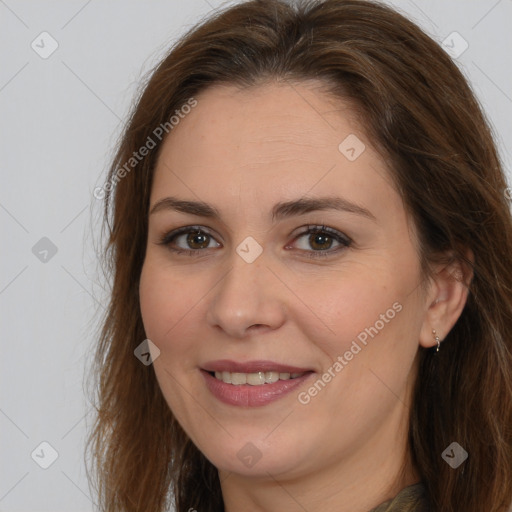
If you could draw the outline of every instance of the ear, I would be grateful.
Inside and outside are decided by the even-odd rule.
[[[433,329],[440,340],[444,340],[459,318],[466,303],[469,291],[469,285],[473,276],[473,272],[470,266],[459,258],[451,254],[450,264],[438,265],[432,278],[430,288],[426,295],[426,315],[420,333],[419,344],[426,348],[437,346]],[[473,263],[474,259],[472,252],[467,250],[466,259]]]

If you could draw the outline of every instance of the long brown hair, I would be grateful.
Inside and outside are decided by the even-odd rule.
[[[219,11],[186,34],[154,70],[136,104],[110,170],[104,205],[108,240],[104,256],[113,278],[111,300],[104,320],[95,360],[97,418],[87,443],[94,460],[94,481],[102,511],[162,511],[173,504],[178,512],[224,510],[217,469],[201,454],[176,422],[160,391],[153,369],[134,358],[134,350],[145,338],[139,304],[138,285],[145,254],[152,173],[162,144],[154,135],[154,129],[168,123],[173,113],[212,84],[223,83],[252,87],[271,79],[296,81],[321,80],[331,95],[354,104],[368,136],[389,163],[390,174],[420,235],[420,257],[426,277],[441,254],[451,254],[472,267],[468,301],[459,319],[442,344],[439,354],[419,347],[419,369],[410,418],[409,442],[413,459],[435,510],[442,512],[504,512],[512,502],[512,222],[503,171],[489,125],[464,76],[442,48],[408,19],[382,4],[363,0],[306,1],[296,5],[278,0],[253,0]],[[443,451],[455,440],[469,453],[468,459],[455,470],[442,459]],[[150,137],[158,146],[129,169],[125,165]],[[469,248],[475,263],[465,258]]]

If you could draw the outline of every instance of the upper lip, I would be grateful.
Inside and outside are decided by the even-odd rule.
[[[300,373],[307,372],[312,370],[308,368],[302,368],[265,360],[258,360],[243,362],[238,362],[230,360],[218,360],[205,363],[201,368],[209,372],[222,372],[224,371],[234,373],[247,373],[268,372],[273,371],[281,373]]]

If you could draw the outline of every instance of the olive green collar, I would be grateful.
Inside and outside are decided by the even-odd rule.
[[[407,486],[396,497],[381,504],[369,512],[429,512],[426,490],[422,482]]]

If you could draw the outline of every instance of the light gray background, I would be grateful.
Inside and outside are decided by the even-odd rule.
[[[2,260],[0,279],[1,342],[0,449],[0,510],[12,512],[82,512],[95,510],[85,474],[83,456],[86,428],[93,418],[84,391],[84,370],[94,343],[98,314],[106,303],[106,285],[98,268],[94,245],[98,238],[101,203],[92,196],[93,187],[101,186],[116,141],[139,81],[180,34],[223,2],[219,0],[157,0],[149,2],[131,0],[45,1],[0,0],[0,151],[2,178],[0,193],[0,213]],[[469,78],[495,130],[505,167],[511,170],[512,118],[512,0],[397,0],[392,2],[441,42],[456,30],[470,46],[456,60]],[[47,52],[51,41],[38,36],[45,30],[58,42],[58,49],[45,60],[31,48],[32,41]],[[51,449],[39,446],[44,440],[58,452],[58,457],[48,469],[42,469],[30,455],[40,463],[51,462]],[[58,248],[55,255],[44,253],[45,246],[34,246],[45,236]],[[448,39],[456,50],[462,48],[460,39]]]

